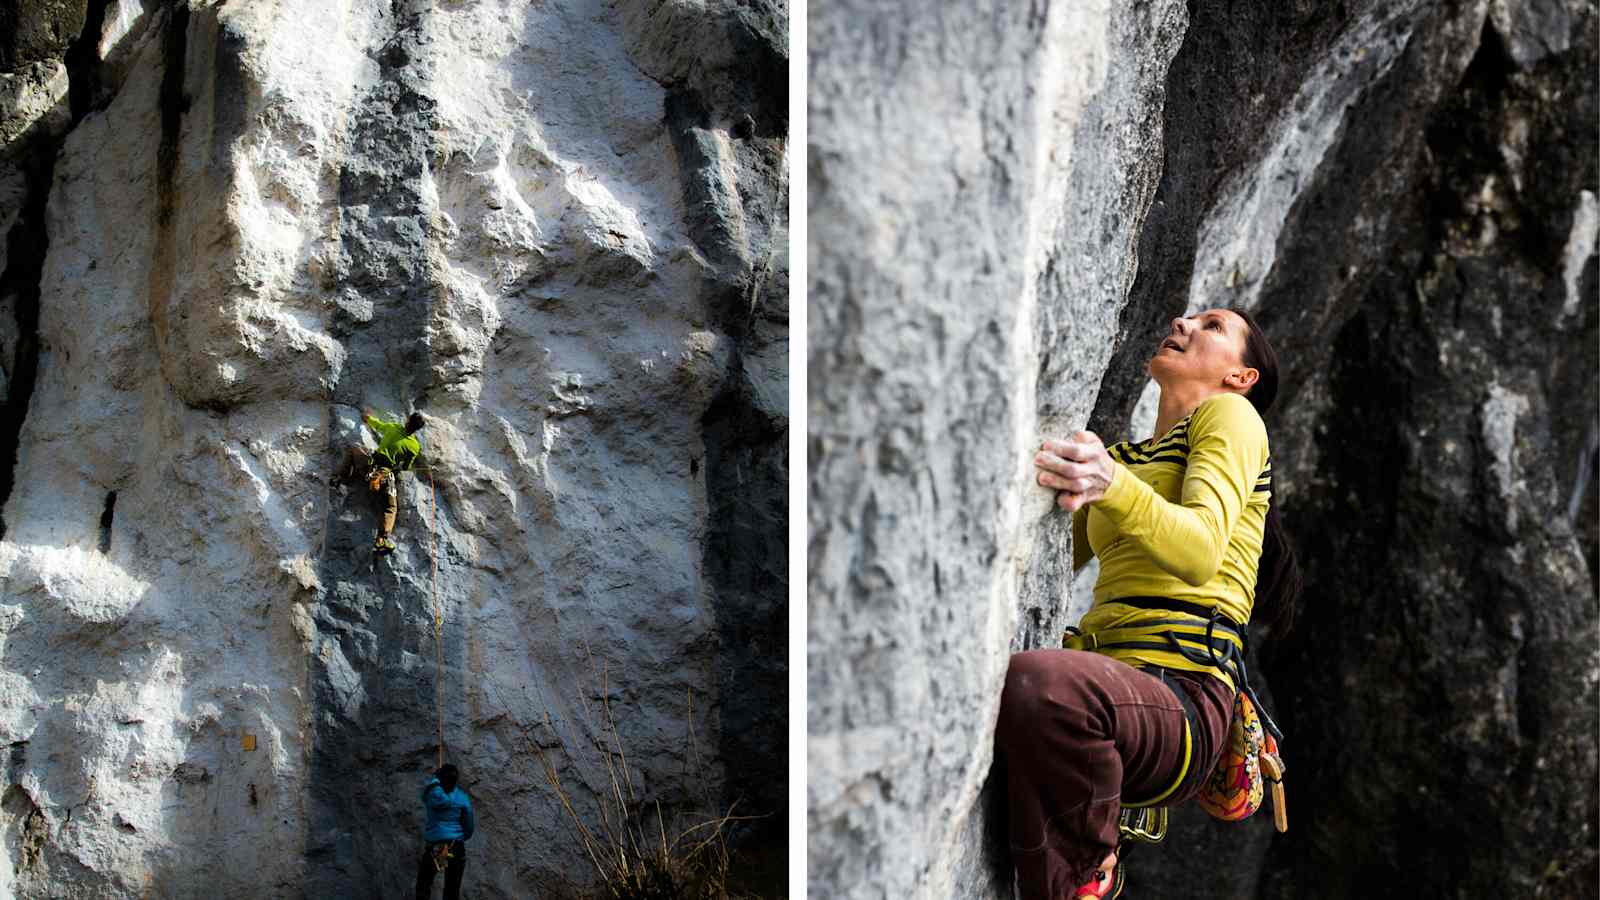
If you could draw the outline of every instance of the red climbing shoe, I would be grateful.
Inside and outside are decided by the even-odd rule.
[[[1091,881],[1078,888],[1072,896],[1073,900],[1110,900],[1119,896],[1124,885],[1124,873],[1117,854],[1113,853],[1107,856],[1100,869],[1096,871]],[[1106,868],[1106,863],[1110,863],[1110,869]]]

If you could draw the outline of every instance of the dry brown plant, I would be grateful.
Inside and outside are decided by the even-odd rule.
[[[708,812],[667,815],[659,801],[640,797],[611,705],[608,665],[596,666],[592,653],[588,656],[591,672],[599,686],[598,702],[579,691],[578,708],[586,734],[599,736],[599,740],[583,740],[571,732],[571,722],[556,717],[545,703],[542,719],[531,724],[506,716],[518,726],[526,748],[539,765],[545,785],[590,864],[596,883],[569,891],[574,900],[756,900],[755,896],[729,889],[731,858],[726,834],[731,823],[757,818],[736,815],[733,806],[718,815]],[[576,768],[581,782],[602,785],[593,819],[581,813],[563,777],[563,761]],[[702,769],[693,722],[693,692],[686,696],[686,753],[697,771]],[[538,740],[540,727],[557,741],[554,747]],[[713,805],[704,797],[705,810]],[[568,724],[565,734],[558,724]]]

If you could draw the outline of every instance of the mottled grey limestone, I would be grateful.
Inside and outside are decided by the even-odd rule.
[[[1046,643],[1084,606],[1091,570],[1068,578],[1066,536],[1032,481],[1029,453],[1040,436],[1089,423],[1109,440],[1145,436],[1153,413],[1143,365],[1171,316],[1210,306],[1243,305],[1258,314],[1284,360],[1285,389],[1270,424],[1277,497],[1308,574],[1300,627],[1281,642],[1258,640],[1254,680],[1288,734],[1290,833],[1275,837],[1266,819],[1228,825],[1183,808],[1166,846],[1131,854],[1131,896],[1341,897],[1381,888],[1411,895],[1591,896],[1595,880],[1597,491],[1595,202],[1596,18],[1591,4],[1483,1],[1463,4],[1191,4],[1175,59],[1156,43],[1118,38],[1117,14],[1071,32],[1074,55],[1051,86],[1088,82],[1089,103],[1049,117],[1050,89],[1018,90],[1045,55],[992,10],[943,9],[939,16],[834,7],[811,17],[810,684],[810,861],[814,896],[1008,897],[1006,837],[988,733],[1008,651]],[[1138,137],[1084,150],[1084,140],[1148,120]],[[1024,35],[1050,34],[1055,8],[1041,6]],[[1157,172],[1153,199],[1135,173]]]
[[[473,897],[520,897],[588,877],[587,864],[527,742],[551,748],[577,808],[589,817],[609,785],[593,754],[612,745],[581,704],[608,699],[642,799],[674,815],[727,810],[782,822],[783,778],[787,383],[786,112],[764,88],[784,58],[785,8],[673,9],[676,47],[764,46],[761,82],[738,65],[694,73],[695,117],[674,111],[671,68],[644,58],[654,24],[603,3],[482,3],[115,3],[103,7],[92,82],[70,70],[75,121],[40,199],[36,386],[23,399],[0,564],[0,738],[13,747],[1,817],[0,893],[22,896],[398,896],[407,892],[422,819],[415,792],[436,759],[435,689],[444,696],[444,744],[479,808],[469,874]],[[365,407],[393,415],[421,409],[430,472],[404,476],[394,555],[371,554],[376,517],[364,486],[329,483]],[[783,858],[782,829],[740,826],[739,849]],[[715,164],[679,152],[688,133]]]
[[[1183,36],[1183,6],[1162,2],[1113,9],[1051,4],[1030,10],[1003,6],[880,8],[846,3],[811,11],[809,225],[808,879],[814,897],[1005,896],[1010,879],[988,779],[994,717],[1009,651],[1057,640],[1067,612],[1068,521],[1034,483],[1030,460],[1041,434],[1071,434],[1087,417],[1135,268],[1136,236],[1159,174],[1160,113],[1166,64]]]

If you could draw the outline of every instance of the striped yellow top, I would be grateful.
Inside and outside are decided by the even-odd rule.
[[[1074,569],[1097,555],[1101,563],[1092,606],[1078,626],[1085,634],[1173,617],[1169,611],[1135,609],[1115,602],[1117,597],[1161,596],[1221,609],[1233,622],[1248,623],[1252,607],[1271,487],[1270,453],[1264,422],[1243,395],[1224,393],[1209,398],[1160,438],[1116,444],[1107,448],[1116,465],[1114,477],[1103,498],[1074,513]],[[1174,653],[1149,650],[1111,650],[1108,654],[1130,663],[1193,671],[1204,669]]]

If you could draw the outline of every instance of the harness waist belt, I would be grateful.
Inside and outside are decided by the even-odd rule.
[[[1249,685],[1245,662],[1248,646],[1248,628],[1227,618],[1219,609],[1185,601],[1160,597],[1124,597],[1106,601],[1142,609],[1179,613],[1179,617],[1148,621],[1122,627],[1105,629],[1086,634],[1069,628],[1061,645],[1067,649],[1094,651],[1109,650],[1141,650],[1173,653],[1198,666],[1214,670],[1237,690],[1244,692],[1256,707],[1266,731],[1281,742],[1283,736]]]
[[[1160,610],[1184,613],[1205,620],[1217,617],[1236,631],[1242,630],[1242,626],[1221,612],[1219,608],[1196,603],[1163,597],[1149,596],[1130,596],[1112,599],[1107,602],[1148,610]]]

